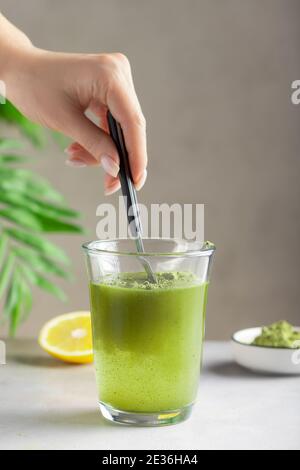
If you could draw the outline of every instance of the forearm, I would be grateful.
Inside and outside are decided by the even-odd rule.
[[[11,69],[16,61],[21,59],[23,55],[33,47],[31,42],[29,38],[21,31],[13,25],[0,13],[0,79],[4,80],[8,80]]]

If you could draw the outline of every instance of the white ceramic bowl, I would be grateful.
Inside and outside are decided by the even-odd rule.
[[[236,332],[232,338],[232,346],[235,359],[238,364],[246,368],[264,373],[280,374],[295,375],[300,374],[300,349],[267,347],[252,345],[254,339],[261,334],[262,328],[251,328]],[[295,329],[300,331],[300,327]]]

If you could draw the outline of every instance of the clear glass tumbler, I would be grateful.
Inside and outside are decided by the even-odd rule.
[[[93,336],[94,359],[100,409],[104,417],[112,421],[133,425],[154,426],[176,423],[185,419],[189,416],[197,394],[203,346],[206,302],[212,256],[215,250],[214,245],[208,242],[197,244],[179,240],[163,239],[144,239],[145,251],[143,256],[156,274],[156,283],[151,282],[144,269],[140,255],[136,252],[134,240],[127,239],[91,241],[83,245],[86,256],[90,288],[90,296]]]

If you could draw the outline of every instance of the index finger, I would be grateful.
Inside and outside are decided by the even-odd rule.
[[[118,80],[109,92],[107,96],[107,105],[112,114],[120,124],[122,128],[128,153],[131,171],[134,183],[137,184],[144,176],[147,165],[146,127],[146,123],[137,97],[133,86],[130,82],[123,80]]]

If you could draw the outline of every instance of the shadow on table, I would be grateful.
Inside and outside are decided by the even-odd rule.
[[[115,427],[115,424],[105,420],[97,408],[94,408],[86,410],[61,410],[53,411],[53,409],[49,410],[35,410],[31,412],[30,416],[21,414],[16,409],[14,412],[10,411],[5,417],[5,412],[0,414],[3,421],[12,422],[20,422],[25,423],[28,428],[32,427],[33,428],[43,426],[44,429],[55,430],[63,429],[68,430],[68,428],[75,430],[76,428],[99,429],[106,427]]]
[[[8,355],[7,360],[8,364],[11,361],[17,363],[28,366],[45,368],[59,368],[76,367],[80,366],[77,364],[73,364],[60,361],[50,356],[27,355],[16,354],[14,355]]]
[[[56,428],[60,427],[60,426],[64,428],[69,427],[73,429],[77,426],[89,428],[111,427],[116,425],[106,420],[105,420],[101,414],[97,409],[94,408],[90,410],[67,412],[60,411],[58,412],[53,412],[51,409],[51,413],[40,413],[35,417],[38,418],[39,423],[43,423],[43,425]]]
[[[242,367],[233,361],[221,361],[212,364],[208,364],[204,369],[204,372],[208,372],[217,375],[229,378],[236,378],[243,379],[256,377],[255,378],[288,378],[293,378],[296,376],[290,375],[286,375],[270,373],[266,373],[258,371],[252,371]]]
[[[237,364],[233,361],[221,361],[211,364],[210,364],[205,367],[204,368],[204,372],[207,372],[226,377],[239,378],[244,378],[242,377],[248,378],[254,375],[250,370],[248,370],[244,369]]]

